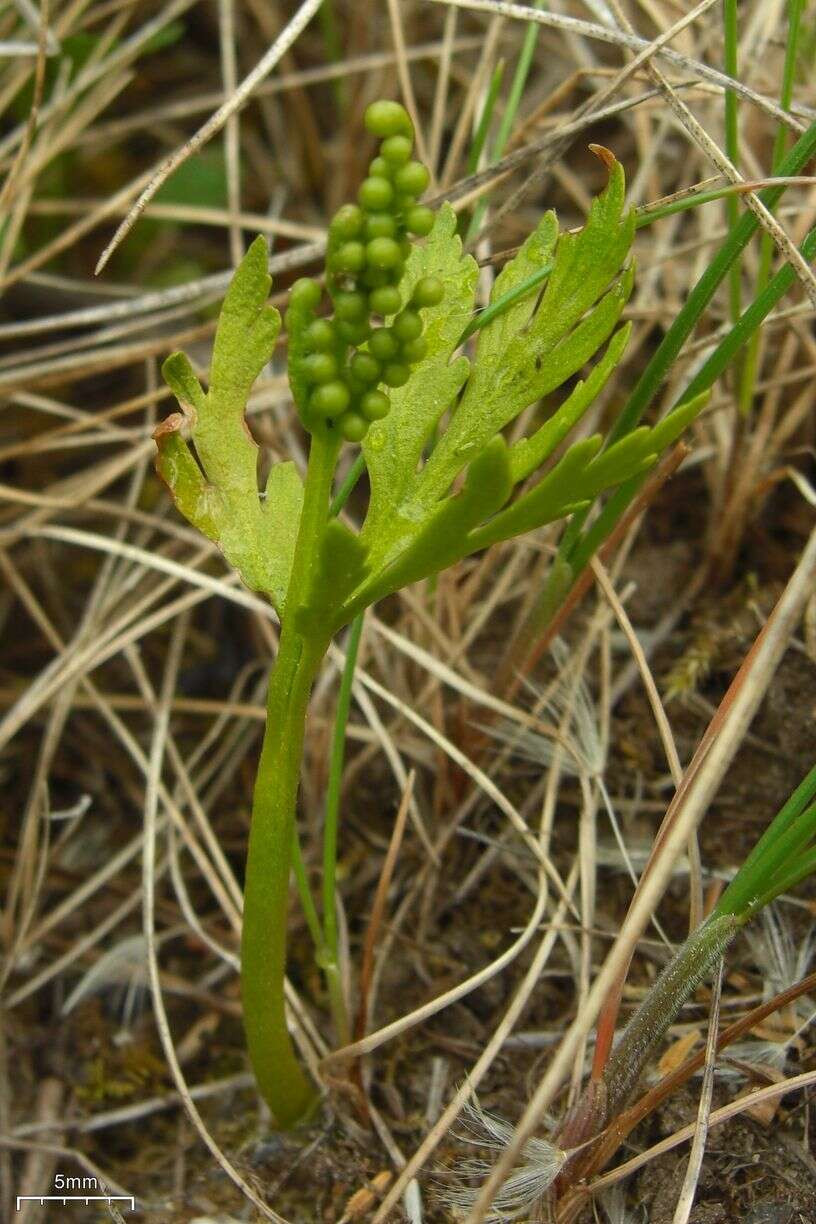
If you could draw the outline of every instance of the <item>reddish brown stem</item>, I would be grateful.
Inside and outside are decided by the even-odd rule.
[[[536,631],[529,621],[520,631],[502,663],[497,676],[497,686],[500,693],[505,690],[505,699],[511,701],[526,674],[535,666],[586,594],[593,582],[593,571],[588,565],[579,575],[561,606],[536,640],[529,646],[530,630]],[[616,549],[632,524],[653,501],[663,486],[677,470],[689,452],[689,446],[679,442],[660,463],[598,551],[598,557],[605,563]]]

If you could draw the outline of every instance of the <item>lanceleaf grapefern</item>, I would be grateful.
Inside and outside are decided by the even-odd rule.
[[[284,1012],[287,905],[299,774],[310,689],[333,635],[372,603],[473,553],[588,507],[600,492],[648,469],[700,409],[698,398],[652,428],[640,427],[606,450],[598,434],[575,443],[549,462],[608,380],[624,350],[630,328],[616,328],[632,286],[633,214],[624,210],[624,171],[611,157],[608,187],[593,203],[585,227],[576,234],[559,233],[556,216],[550,211],[499,275],[484,319],[473,319],[478,266],[462,250],[451,206],[434,211],[417,202],[429,182],[427,169],[412,158],[413,127],[403,107],[383,100],[367,108],[365,127],[382,142],[355,204],[341,208],[330,224],[326,265],[329,316],[321,310],[323,295],[317,281],[302,279],[292,287],[287,315],[289,379],[294,402],[311,442],[305,481],[290,461],[274,465],[262,492],[257,488],[258,448],[247,427],[244,410],[254,381],[272,355],[282,321],[267,299],[270,287],[265,241],[256,239],[235,274],[219,317],[206,393],[183,353],[170,355],[163,371],[182,408],[156,429],[157,467],[181,512],[220,547],[248,587],[269,597],[281,620],[279,648],[270,683],[267,724],[257,779],[246,873],[242,949],[242,998],[248,1049],[261,1091],[281,1126],[307,1115],[315,1096],[293,1053]],[[342,442],[361,443],[370,484],[368,512],[358,533],[329,515],[333,477]],[[589,374],[530,435],[509,445],[502,433],[522,412],[562,386],[600,353]],[[457,356],[464,335],[479,331],[474,357]]]

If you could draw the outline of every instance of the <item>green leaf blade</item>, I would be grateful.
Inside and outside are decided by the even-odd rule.
[[[442,206],[425,245],[411,252],[400,288],[404,300],[408,299],[417,281],[430,274],[442,280],[445,292],[439,307],[423,308],[424,336],[428,344],[427,356],[415,368],[406,386],[390,392],[391,410],[386,418],[372,425],[362,446],[370,479],[370,504],[362,535],[377,558],[385,557],[403,532],[398,525],[402,507],[408,503],[421,457],[443,414],[452,406],[467,378],[471,365],[464,356],[451,361],[463,330],[472,313],[478,270],[475,260],[462,254],[462,245],[456,231],[456,216],[449,204]]]
[[[601,361],[595,366],[586,379],[579,382],[568,398],[553,415],[529,438],[523,439],[512,447],[510,452],[512,472],[515,484],[526,479],[546,461],[574,427],[598,396],[621,359],[631,334],[631,325],[627,324],[613,336]]]
[[[217,542],[219,537],[217,493],[208,483],[180,431],[185,418],[181,413],[174,413],[157,427],[153,435],[157,448],[155,463],[157,473],[168,488],[179,512],[209,539]]]
[[[563,233],[559,238],[554,266],[548,280],[532,332],[546,352],[562,337],[570,331],[601,296],[620,270],[631,247],[635,230],[635,213],[630,210],[624,217],[625,181],[622,165],[615,159],[606,189],[592,202],[586,224],[578,233]]]
[[[179,512],[217,544],[249,589],[266,594],[280,614],[285,602],[303,501],[302,481],[291,462],[272,467],[263,501],[259,493],[257,469],[259,449],[247,426],[245,414],[253,383],[271,356],[280,327],[279,313],[267,303],[270,286],[266,241],[262,237],[253,242],[235,273],[223,303],[216,332],[209,389],[205,395],[186,355],[174,352],[165,362],[162,370],[184,413],[171,415],[154,433],[158,449],[157,470],[169,487]],[[186,421],[195,446],[198,462],[179,431]]]
[[[215,336],[206,411],[200,411],[192,435],[209,481],[248,499],[257,491],[257,447],[246,424],[245,409],[253,384],[271,357],[281,325],[279,311],[266,303],[272,282],[268,272],[268,249],[264,237],[259,237],[252,243],[233,277],[223,303]]]
[[[555,245],[555,256],[539,305],[534,294],[524,298],[480,329],[473,371],[450,424],[414,487],[415,505],[427,508],[444,495],[463,467],[499,432],[524,410],[577,372],[610,337],[632,290],[633,268],[622,270],[634,233],[634,214],[623,215],[625,188],[622,167],[615,161],[606,190],[593,202],[586,225],[578,234],[561,234]],[[546,219],[497,281],[504,294],[529,276],[533,259],[540,258],[547,266],[552,258],[555,220]]]

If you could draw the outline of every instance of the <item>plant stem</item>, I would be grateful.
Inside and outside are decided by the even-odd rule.
[[[261,1093],[281,1126],[290,1126],[305,1116],[315,1103],[315,1094],[295,1055],[287,1028],[284,996],[289,886],[299,778],[310,691],[329,642],[305,636],[298,625],[298,612],[307,606],[329,508],[329,496],[339,442],[317,433],[312,438],[302,511],[289,590],[283,614],[278,653],[270,679],[266,728],[255,788],[245,881],[241,979],[244,1026],[250,1058]]]
[[[648,1058],[671,1024],[685,1001],[725,950],[742,924],[733,914],[719,915],[715,913],[699,926],[676,952],[655,982],[615,1043],[601,1076],[590,1079],[580,1097],[566,1116],[559,1132],[559,1143],[566,1148],[578,1147],[597,1135],[621,1112],[636,1085]]]
[[[709,918],[688,937],[658,978],[614,1046],[603,1075],[606,1092],[607,1121],[622,1109],[635,1086],[648,1057],[675,1018],[685,1001],[722,954],[739,929],[740,921],[731,914]]]
[[[346,658],[338,697],[332,743],[324,825],[323,850],[323,949],[322,964],[326,977],[339,1045],[346,1045],[350,1039],[350,1026],[339,974],[336,911],[336,876],[337,846],[341,785],[345,753],[346,728],[350,709],[351,695],[358,651],[365,613],[360,613],[351,624],[346,646]]]

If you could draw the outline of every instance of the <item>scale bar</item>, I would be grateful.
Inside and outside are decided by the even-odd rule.
[[[16,1211],[20,1211],[21,1203],[28,1201],[33,1201],[43,1205],[47,1202],[58,1202],[65,1205],[69,1202],[81,1202],[87,1205],[94,1201],[100,1201],[108,1203],[119,1202],[130,1203],[130,1211],[135,1211],[135,1196],[91,1195],[63,1196],[55,1195],[45,1196],[30,1195],[16,1197]]]

